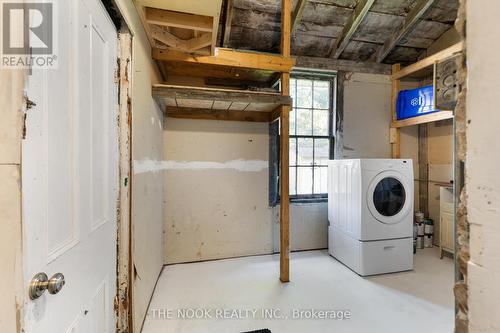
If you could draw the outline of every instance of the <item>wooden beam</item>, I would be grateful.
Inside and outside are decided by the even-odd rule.
[[[213,18],[208,16],[197,15],[193,14],[183,13],[147,7],[145,9],[145,18],[147,23],[152,24],[163,26],[174,27],[194,30],[208,32],[213,32]]]
[[[429,194],[429,181],[428,173],[429,175],[428,161],[428,128],[427,124],[418,125],[418,163],[419,173],[418,177],[419,181],[419,194],[418,192],[419,200],[419,211],[424,213],[424,216],[428,217],[429,211],[429,202],[428,198]]]
[[[247,91],[226,89],[199,87],[193,87],[157,84],[152,87],[152,95],[156,98],[164,98],[187,99],[203,100],[224,101],[247,103],[264,103],[286,105],[291,105],[291,99],[288,95],[284,96],[277,93],[273,93],[253,91]]]
[[[290,252],[289,239],[289,171],[289,120],[290,108],[287,106],[281,106],[280,125],[280,282],[290,282],[289,261]],[[289,94],[289,85],[290,73],[282,73],[282,94]]]
[[[291,0],[281,0],[281,55],[284,57],[290,57],[291,47]]]
[[[289,261],[290,248],[289,245],[289,120],[290,106],[282,106],[280,120],[280,282],[290,282]],[[281,55],[285,58],[290,57],[291,47],[291,0],[281,0]],[[290,89],[290,72],[283,72],[281,76],[281,93],[283,97],[289,97]]]
[[[219,110],[211,109],[186,108],[166,107],[166,111],[165,116],[172,118],[195,119],[217,120],[232,121],[262,122],[271,122],[271,112],[247,111]]]
[[[382,62],[402,38],[407,35],[423,15],[436,0],[419,0],[415,7],[408,13],[405,19],[401,28],[394,32],[394,34],[387,39],[384,43],[379,52],[377,56],[377,62]]]
[[[200,36],[196,37],[195,37],[187,41],[186,42],[186,47],[188,51],[188,52],[192,52],[208,46],[212,46],[212,34],[210,33],[205,33]]]
[[[335,43],[332,48],[330,55],[331,59],[332,58],[338,59],[341,54],[344,50],[350,41],[350,40],[365,17],[369,11],[375,0],[360,0],[356,6],[352,14],[343,29],[341,35],[337,38]]]
[[[464,46],[464,42],[462,41],[434,54],[419,61],[401,69],[392,74],[392,79],[400,79],[404,77],[418,72],[424,69],[434,65],[435,62],[452,56],[458,53],[463,51]]]
[[[188,51],[187,47],[187,43],[186,41],[181,39],[169,32],[160,28],[160,27],[153,25],[150,28],[152,37],[156,40],[157,40],[166,45],[173,48],[186,52]]]
[[[225,23],[223,41],[223,47],[228,47],[231,29],[231,26],[233,14],[233,0],[227,0],[226,4],[225,19]]]
[[[359,62],[348,60],[325,58],[300,56],[295,58],[296,60],[296,68],[302,68],[317,69],[360,73],[381,74],[389,75],[392,73],[390,65],[372,62]]]
[[[277,72],[290,72],[294,64],[294,60],[290,57],[252,52],[245,52],[222,48],[217,48],[214,55],[200,56],[188,54],[172,50],[153,49],[152,55],[154,60],[192,63],[208,65],[216,65],[250,69],[265,70]]]
[[[454,118],[453,111],[441,111],[419,116],[406,119],[393,121],[391,125],[394,128],[398,128],[417,125],[422,124],[439,121],[443,120],[452,119]]]
[[[390,131],[390,135],[391,151],[392,158],[400,158],[400,129],[395,127],[391,127]],[[396,121],[397,117],[396,109],[397,105],[397,99],[400,89],[400,79],[392,79],[391,103],[391,116],[393,124]],[[400,64],[394,64],[392,67],[392,72],[394,73],[400,70]]]
[[[303,13],[307,4],[308,0],[298,0],[298,1],[292,15],[292,23],[291,32],[292,32],[297,28],[300,23],[302,19]]]

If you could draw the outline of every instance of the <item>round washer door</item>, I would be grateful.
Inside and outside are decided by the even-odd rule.
[[[397,224],[408,214],[412,197],[408,192],[409,187],[405,179],[399,172],[391,170],[382,172],[373,178],[368,188],[367,195],[367,201],[368,207],[372,215],[379,221],[386,224]]]

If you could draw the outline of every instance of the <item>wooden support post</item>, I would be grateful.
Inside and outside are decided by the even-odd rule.
[[[429,188],[428,175],[429,170],[428,169],[428,124],[419,124],[418,127],[418,142],[419,178],[419,210],[424,213],[425,216],[428,217],[429,210],[428,203]]]
[[[390,139],[392,155],[392,158],[400,158],[400,128],[391,127],[390,132]],[[400,80],[392,78],[392,83],[391,107],[392,121],[393,122],[397,121],[396,108],[398,94],[400,90]],[[394,64],[392,67],[392,71],[393,75],[400,70],[400,64]]]
[[[289,106],[281,106],[280,125],[280,193],[281,191],[280,200],[280,278],[281,282],[289,282],[289,199]],[[290,73],[282,73],[282,94],[289,94],[289,83]]]
[[[289,265],[289,255],[290,251],[289,240],[289,118],[290,106],[282,106],[280,118],[280,210],[280,282],[290,282]],[[291,0],[282,0],[281,27],[281,55],[284,57],[290,57],[291,31]],[[281,92],[283,96],[289,96],[290,73],[284,71],[281,76]]]

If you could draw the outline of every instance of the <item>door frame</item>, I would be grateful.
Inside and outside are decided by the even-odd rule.
[[[119,170],[118,176],[119,180],[119,188],[117,208],[117,286],[115,302],[116,322],[117,332],[131,332],[132,326],[132,277],[131,226],[131,189],[132,183],[131,179],[132,157],[132,94],[131,87],[132,65],[132,35],[122,19],[122,26],[118,32],[118,68],[117,72],[119,107],[118,118]]]

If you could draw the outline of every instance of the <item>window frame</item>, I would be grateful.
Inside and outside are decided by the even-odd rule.
[[[313,164],[314,162],[314,139],[329,139],[329,159],[334,159],[334,152],[336,132],[336,107],[337,78],[336,73],[327,72],[295,71],[291,73],[291,78],[296,79],[306,79],[314,81],[330,81],[329,111],[328,124],[328,135],[304,135],[290,134],[288,139],[297,139],[295,147],[296,151],[295,165],[289,165],[289,169],[295,166],[295,189],[297,186],[298,168],[312,168],[312,185],[314,189],[314,176],[315,172],[314,168],[327,168],[327,166],[304,165],[300,165],[297,160],[299,147],[298,142],[298,138],[309,138],[313,140]],[[310,194],[289,194],[290,202],[305,203],[326,202],[328,197],[327,193],[320,193],[316,194],[312,193]],[[311,118],[312,126],[314,126],[314,107],[310,109],[312,113]],[[296,125],[297,111],[295,111],[295,123]],[[301,109],[294,107],[292,104],[292,109]]]

